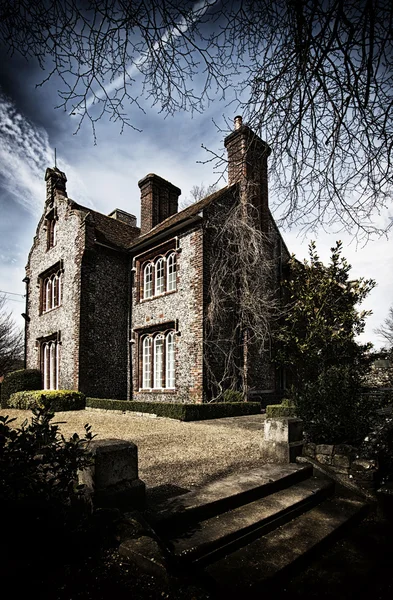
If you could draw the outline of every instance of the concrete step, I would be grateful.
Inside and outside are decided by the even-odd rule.
[[[168,546],[178,561],[203,563],[210,562],[229,552],[274,529],[325,499],[334,489],[334,484],[329,481],[313,477],[295,484],[264,497],[208,519],[188,527],[178,536],[171,535],[167,540]]]
[[[209,583],[220,597],[241,597],[246,598],[259,597],[262,589],[265,593],[269,586],[302,565],[304,561],[310,558],[341,534],[346,526],[363,517],[367,510],[368,505],[360,500],[332,497],[286,524],[257,539],[245,546],[209,565],[205,570]]]
[[[150,520],[155,529],[160,532],[167,530],[173,531],[177,527],[188,523],[200,521],[263,497],[309,478],[312,474],[312,466],[295,464],[281,465],[267,464],[260,468],[250,470],[246,472],[234,474],[208,484],[202,487],[177,497],[169,499],[157,506]]]

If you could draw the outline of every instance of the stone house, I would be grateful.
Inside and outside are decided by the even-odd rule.
[[[217,249],[209,223],[246,200],[256,210],[255,226],[265,235],[274,269],[273,286],[279,295],[283,269],[289,258],[288,251],[270,213],[268,205],[267,169],[269,147],[236,117],[234,130],[225,140],[228,156],[228,185],[178,213],[179,188],[155,174],[150,174],[138,182],[141,193],[141,226],[137,227],[135,217],[117,208],[107,216],[80,205],[66,196],[66,175],[56,168],[46,170],[46,201],[26,267],[25,359],[27,368],[40,368],[45,389],[77,389],[92,397],[121,399],[194,402],[208,401],[218,392],[209,386],[209,371],[206,367],[206,315],[209,308],[209,282]],[[253,396],[277,391],[282,385],[282,377],[272,365],[269,351],[253,355],[250,347],[247,388]],[[209,370],[220,378],[220,362],[218,358]],[[236,315],[235,305],[227,312]],[[236,360],[243,360],[240,349]]]

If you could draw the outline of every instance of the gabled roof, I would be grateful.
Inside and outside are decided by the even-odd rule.
[[[192,217],[196,216],[205,208],[223,197],[236,189],[238,184],[235,183],[230,186],[227,186],[215,192],[169,217],[155,226],[148,232],[137,238],[131,243],[130,248],[144,242],[155,236],[176,225],[180,225],[188,220]]]
[[[97,242],[119,249],[126,250],[130,245],[140,234],[140,228],[131,226],[117,219],[108,216],[81,205],[69,199],[70,204],[73,209],[78,210],[85,213],[89,220],[89,223],[93,225],[95,229],[95,235]]]

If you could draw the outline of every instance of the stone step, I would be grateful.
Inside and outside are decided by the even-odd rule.
[[[324,499],[334,491],[334,484],[329,481],[313,477],[254,501],[188,527],[177,537],[170,536],[167,542],[176,559],[188,562],[206,563],[217,559],[219,555],[226,554],[277,527],[300,514]]]
[[[318,551],[322,550],[326,544],[342,534],[345,527],[364,516],[368,505],[360,500],[332,497],[286,524],[257,539],[245,546],[209,565],[205,570],[209,583],[220,597],[242,597],[247,598],[260,597],[261,590],[267,591],[274,582],[298,568]]]
[[[150,518],[151,523],[157,531],[173,530],[176,526],[181,526],[185,523],[200,521],[260,498],[304,480],[311,476],[313,470],[311,465],[305,465],[289,464],[285,465],[267,464],[262,467],[254,469],[241,473],[237,473],[213,482],[180,496],[169,499],[157,506]]]

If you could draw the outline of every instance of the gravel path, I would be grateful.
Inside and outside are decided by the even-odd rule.
[[[53,422],[62,422],[61,431],[66,437],[76,432],[82,435],[84,423],[89,423],[97,439],[114,438],[129,440],[138,445],[139,465],[139,475],[149,488],[169,484],[189,489],[233,472],[242,471],[262,464],[260,445],[263,433],[263,419],[262,414],[255,419],[261,419],[261,431],[254,428],[236,427],[236,420],[222,419],[226,424],[220,424],[220,420],[204,423],[203,421],[186,423],[170,419],[137,416],[131,413],[105,412],[87,409],[86,411],[57,412]],[[31,415],[30,411],[2,409],[0,414],[18,418],[13,425],[18,426]]]

